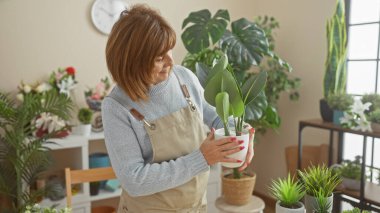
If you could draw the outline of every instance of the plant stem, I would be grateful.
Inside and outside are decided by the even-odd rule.
[[[224,122],[224,124],[225,136],[230,136],[229,127],[229,126],[228,122]]]
[[[238,168],[234,168],[233,171],[233,178],[236,179],[240,179],[242,176],[242,172],[239,171]]]

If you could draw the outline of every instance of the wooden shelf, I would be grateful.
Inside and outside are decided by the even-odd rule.
[[[64,138],[54,138],[47,140],[55,143],[46,144],[46,148],[47,147],[53,150],[58,150],[62,149],[75,148],[82,147],[87,145],[87,140],[85,137],[76,135],[70,135]]]
[[[366,182],[365,187],[365,194],[364,198],[366,202],[372,203],[378,206],[380,206],[380,186],[374,183],[370,182]],[[340,185],[338,188],[339,193],[355,198],[359,200],[360,200],[360,191],[356,191],[350,190],[344,188]]]

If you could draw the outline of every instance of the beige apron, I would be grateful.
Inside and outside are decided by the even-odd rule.
[[[185,85],[180,85],[188,105],[180,110],[150,122],[146,121],[142,115],[135,109],[129,110],[138,120],[142,121],[152,144],[153,152],[153,159],[152,163],[159,163],[165,161],[173,160],[177,158],[188,154],[198,149],[206,137],[206,134],[203,122],[195,106],[192,102],[189,94]],[[170,212],[190,213],[201,212],[207,212],[206,206],[207,202],[206,197],[206,192],[209,170],[198,175],[186,183],[177,187],[146,196],[131,197],[124,189],[120,199],[118,213],[127,213],[131,212],[136,213],[155,212],[153,213]]]

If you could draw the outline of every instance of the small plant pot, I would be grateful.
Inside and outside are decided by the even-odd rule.
[[[225,136],[225,132],[223,128],[220,129],[217,129],[215,132],[215,139],[218,139],[228,137],[235,136],[237,140],[243,140],[244,142],[239,146],[245,146],[243,147],[245,148],[238,152],[227,156],[229,158],[236,159],[241,161],[241,163],[221,163],[222,166],[229,168],[237,168],[241,166],[244,162],[247,154],[249,143],[249,135],[248,131],[243,130],[243,134],[240,136],[236,136],[235,130],[234,129],[230,129],[230,132],[231,136]]]
[[[359,191],[360,189],[360,181],[358,180],[342,177],[342,183],[345,188],[350,190]]]
[[[254,188],[256,180],[256,174],[254,173],[249,174],[245,173],[240,179],[234,179],[232,174],[227,174],[223,176],[222,177],[222,191],[223,197],[225,202],[231,205],[234,205],[239,206],[244,205],[248,203],[252,195]]]
[[[305,213],[305,208],[303,204],[304,203],[298,202],[296,203],[294,207],[295,208],[290,208],[284,207],[280,205],[280,201],[277,201],[276,204],[276,211],[274,212],[279,213]]]
[[[333,120],[333,111],[328,105],[326,100],[325,99],[321,99],[320,102],[320,113],[323,120],[323,121],[328,122],[332,122]]]
[[[306,194],[304,198],[304,202],[306,210],[307,213],[312,212],[316,209],[317,209],[318,204],[317,203],[317,198],[313,196]],[[328,211],[328,212],[332,212],[333,204],[333,194],[327,198],[328,202],[332,204],[331,205]]]
[[[372,131],[375,132],[380,132],[380,124],[376,123],[373,123],[372,121],[371,125]]]
[[[100,182],[91,182],[90,185],[90,195],[93,196],[94,196],[99,194],[100,186]]]
[[[337,125],[341,125],[340,119],[343,117],[344,117],[344,113],[343,111],[335,110],[333,112],[333,123]]]
[[[89,137],[91,133],[91,124],[88,124],[84,125],[79,125],[74,128],[73,129],[73,134],[80,135],[87,137]]]

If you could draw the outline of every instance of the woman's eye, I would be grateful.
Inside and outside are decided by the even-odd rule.
[[[160,57],[155,60],[158,62],[159,62],[163,61],[163,57]]]

